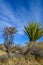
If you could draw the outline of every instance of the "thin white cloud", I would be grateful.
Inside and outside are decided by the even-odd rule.
[[[38,3],[38,7],[36,6],[36,4],[34,4],[34,2],[33,2],[30,4],[30,10],[28,10],[25,7],[18,7],[18,8],[16,8],[16,11],[12,9],[11,6],[8,4],[8,6],[5,3],[2,3],[2,2],[0,3],[1,6],[0,6],[0,13],[1,13],[0,18],[2,19],[2,21],[0,21],[0,22],[2,22],[0,23],[1,26],[3,27],[3,24],[4,24],[4,27],[6,25],[10,26],[10,25],[13,25],[14,26],[16,25],[17,26],[17,29],[19,34],[25,34],[23,33],[23,27],[24,27],[24,25],[26,25],[28,23],[28,21],[38,20],[39,21],[40,20],[40,14],[41,14],[40,8],[39,8],[40,7]],[[35,5],[34,7],[33,5]],[[3,21],[3,20],[5,20]],[[3,23],[1,24],[1,23]],[[36,7],[36,8],[35,8]]]
[[[5,6],[5,4],[3,4],[1,5],[1,10],[0,11],[2,15],[0,15],[1,18],[1,22],[0,24],[2,28],[4,24],[4,26],[12,26],[12,24],[17,25],[17,29],[18,29],[18,34],[25,34],[23,33],[23,30],[22,30],[24,25],[24,17],[22,13],[24,12],[22,10],[18,8],[17,10],[17,12],[14,11],[14,15],[13,12],[12,12],[13,10],[11,9],[10,5],[9,7]],[[4,5],[4,9],[3,9],[3,5]],[[10,23],[10,22],[12,22]],[[13,23],[11,24],[11,23]],[[22,12],[21,11],[22,11]]]
[[[0,24],[0,31],[2,31],[4,27],[9,26],[13,26],[9,23],[4,21],[1,21]]]

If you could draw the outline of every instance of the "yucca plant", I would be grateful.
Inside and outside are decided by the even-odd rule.
[[[26,26],[24,26],[24,31],[28,37],[29,37],[30,41],[35,41],[39,39],[39,38],[43,36],[43,29],[39,23],[31,23]]]

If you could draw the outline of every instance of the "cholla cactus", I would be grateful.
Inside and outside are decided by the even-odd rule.
[[[13,39],[14,39],[14,35],[17,31],[15,27],[5,27],[3,30],[3,32],[4,44],[6,48],[8,53],[9,53],[10,49],[11,51],[12,44],[14,44]]]

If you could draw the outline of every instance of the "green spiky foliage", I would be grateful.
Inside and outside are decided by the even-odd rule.
[[[43,29],[39,23],[31,23],[26,26],[24,26],[25,31],[24,29],[24,31],[26,34],[30,39],[30,41],[35,41],[39,39],[39,38],[43,36]]]

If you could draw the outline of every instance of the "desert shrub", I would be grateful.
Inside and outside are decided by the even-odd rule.
[[[42,49],[39,47],[37,47],[39,46],[34,44],[31,49],[32,52],[31,53],[36,56],[39,57],[43,57],[43,49]]]
[[[37,43],[33,44],[30,44],[30,46],[27,46],[27,48],[25,52],[24,53],[25,57],[29,58],[31,56],[29,55],[35,56],[35,58],[39,57],[43,58],[43,49],[37,45],[39,44]]]
[[[0,57],[0,61],[3,63],[7,61],[9,57],[8,56],[6,53],[5,55],[1,56]]]

